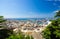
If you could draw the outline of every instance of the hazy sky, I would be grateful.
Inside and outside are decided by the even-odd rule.
[[[34,18],[38,17],[36,18],[48,17],[52,17],[54,13],[56,10],[60,10],[60,1],[58,0],[0,0],[0,15],[4,16],[6,18],[32,18],[36,17]]]

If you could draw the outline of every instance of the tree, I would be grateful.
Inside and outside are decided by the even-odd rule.
[[[3,23],[6,21],[3,16],[0,16],[0,29],[2,27],[3,28],[4,27]]]
[[[0,32],[0,39],[5,39],[9,37],[13,32],[11,30],[5,29],[1,29]]]
[[[6,21],[3,16],[0,16],[0,23],[5,22]]]
[[[12,31],[11,30],[5,29],[4,21],[5,22],[6,21],[3,16],[0,16],[0,39],[4,39],[8,37],[12,34]]]
[[[45,30],[43,30],[42,34],[45,39],[60,39],[60,11],[58,11],[55,16],[55,17],[59,17],[56,19],[51,21],[53,22],[51,24],[47,26]]]
[[[60,17],[60,11],[57,11],[55,17]]]

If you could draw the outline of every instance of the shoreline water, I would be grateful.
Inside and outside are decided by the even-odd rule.
[[[50,18],[45,17],[47,18],[5,18],[3,19],[12,20],[51,20],[55,18],[51,17],[48,17]]]

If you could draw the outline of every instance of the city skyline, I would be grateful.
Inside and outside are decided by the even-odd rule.
[[[58,10],[60,10],[60,1],[53,1],[49,0],[51,1],[45,0],[0,0],[0,15],[4,16],[6,18],[40,18],[49,17],[53,17],[55,12]]]

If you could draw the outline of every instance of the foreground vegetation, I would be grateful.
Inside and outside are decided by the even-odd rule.
[[[14,35],[16,34],[12,35],[5,39],[33,39],[33,37],[28,35],[26,36],[22,34]]]
[[[42,33],[43,37],[46,39],[60,39],[60,11],[58,11],[57,13],[56,11],[55,20],[50,21],[52,22],[52,23],[46,27],[46,28]]]

